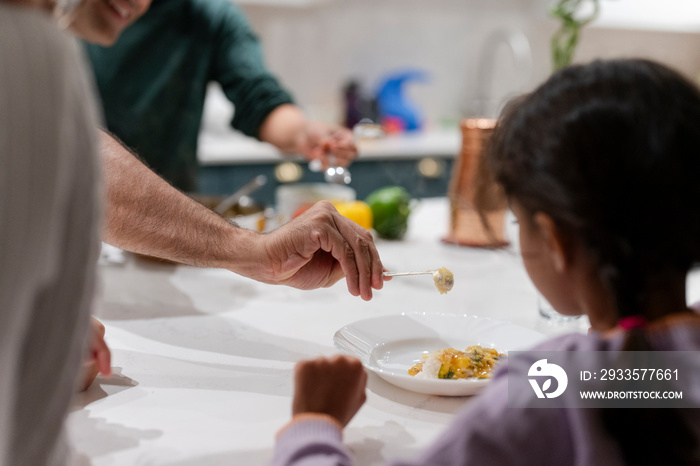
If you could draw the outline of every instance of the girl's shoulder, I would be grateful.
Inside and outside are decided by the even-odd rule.
[[[654,349],[667,351],[700,350],[700,314],[693,312],[673,314],[648,324],[646,328],[646,333]],[[533,347],[530,351],[604,351],[620,349],[625,337],[625,332],[621,330],[616,330],[604,333],[592,331],[588,334],[578,333],[564,334],[545,341]]]
[[[653,331],[668,329],[676,327],[681,328],[695,329],[696,330],[700,329],[700,313],[696,312],[699,311],[691,307],[691,311],[687,312],[672,314],[648,324],[649,329]],[[696,305],[700,306],[700,302]]]
[[[574,333],[568,333],[547,340],[538,344],[530,349],[532,351],[561,351],[602,350],[599,339],[592,334]]]
[[[693,312],[674,314],[648,324],[647,335],[654,349],[665,351],[693,351],[700,350],[700,314]]]

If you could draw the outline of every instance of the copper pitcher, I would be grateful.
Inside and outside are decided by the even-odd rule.
[[[450,204],[450,220],[449,231],[444,241],[448,243],[475,247],[496,248],[508,245],[505,235],[505,219],[507,208],[506,198],[502,190],[481,171],[483,150],[496,124],[496,119],[476,118],[469,118],[461,121],[461,128],[463,140],[462,149],[455,162],[450,182],[448,193]],[[476,207],[477,199],[482,211],[481,216]],[[484,221],[489,225],[485,227]]]

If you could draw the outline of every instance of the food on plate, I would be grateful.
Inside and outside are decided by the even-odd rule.
[[[437,271],[433,272],[433,276],[435,284],[440,294],[445,294],[453,288],[454,282],[454,276],[452,272],[444,267],[440,267]]]
[[[423,356],[424,361],[417,363],[408,370],[409,375],[421,378],[457,379],[484,379],[489,378],[498,361],[506,357],[505,353],[499,353],[496,349],[483,347],[479,345],[468,346],[464,351],[450,348],[433,352]]]

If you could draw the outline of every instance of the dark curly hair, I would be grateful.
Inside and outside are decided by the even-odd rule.
[[[491,139],[484,165],[509,198],[516,200],[529,214],[546,213],[562,231],[577,238],[596,261],[600,278],[615,299],[618,317],[644,315],[648,289],[670,279],[682,280],[694,263],[700,261],[700,92],[694,84],[665,66],[647,60],[614,60],[569,67],[558,72],[531,94],[517,99],[506,108]],[[671,409],[617,410],[607,409],[600,412],[604,425],[618,441],[625,460],[630,464],[697,464],[697,440],[688,428],[680,412]],[[642,327],[628,331],[623,350],[651,350]]]

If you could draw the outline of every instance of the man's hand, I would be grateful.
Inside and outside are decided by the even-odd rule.
[[[302,111],[293,104],[283,104],[274,109],[266,118],[260,128],[258,136],[260,140],[272,144],[285,154],[301,154],[309,161],[320,160],[324,169],[330,165],[347,167],[358,155],[352,131],[346,128],[317,121],[308,120]],[[335,160],[330,160],[331,156]]]
[[[352,357],[339,355],[332,358],[321,358],[299,362],[295,368],[295,388],[292,409],[293,415],[308,413],[327,414],[338,420],[343,426],[347,425],[366,400],[365,388],[367,379],[367,375],[360,361]]]
[[[320,160],[324,169],[330,166],[338,166],[347,167],[358,155],[358,151],[355,144],[352,131],[346,128],[327,124],[319,121],[309,121],[299,136],[298,146],[301,153],[308,160]]]
[[[111,354],[109,349],[104,340],[105,328],[103,324],[94,318],[91,318],[90,337],[90,343],[88,357],[83,364],[80,387],[80,391],[84,391],[88,389],[96,377],[99,372],[107,376],[111,375]]]
[[[310,289],[331,286],[345,275],[350,293],[368,300],[372,298],[372,288],[379,289],[383,286],[383,269],[371,233],[338,213],[329,202],[321,202],[302,215],[271,233],[264,235],[238,227],[173,188],[144,165],[117,141],[103,133],[102,148],[108,190],[104,241],[124,249],[195,266],[225,268],[239,274],[265,283],[282,284],[302,289]]]
[[[312,289],[331,286],[345,276],[348,289],[353,296],[360,296],[365,300],[370,300],[372,296],[372,288],[381,289],[384,281],[382,265],[371,234],[366,230],[345,217],[341,216],[329,202],[322,200],[298,217],[274,231],[258,238],[262,243],[264,260],[256,273],[246,274],[252,278],[269,283],[283,284],[301,289]]]

